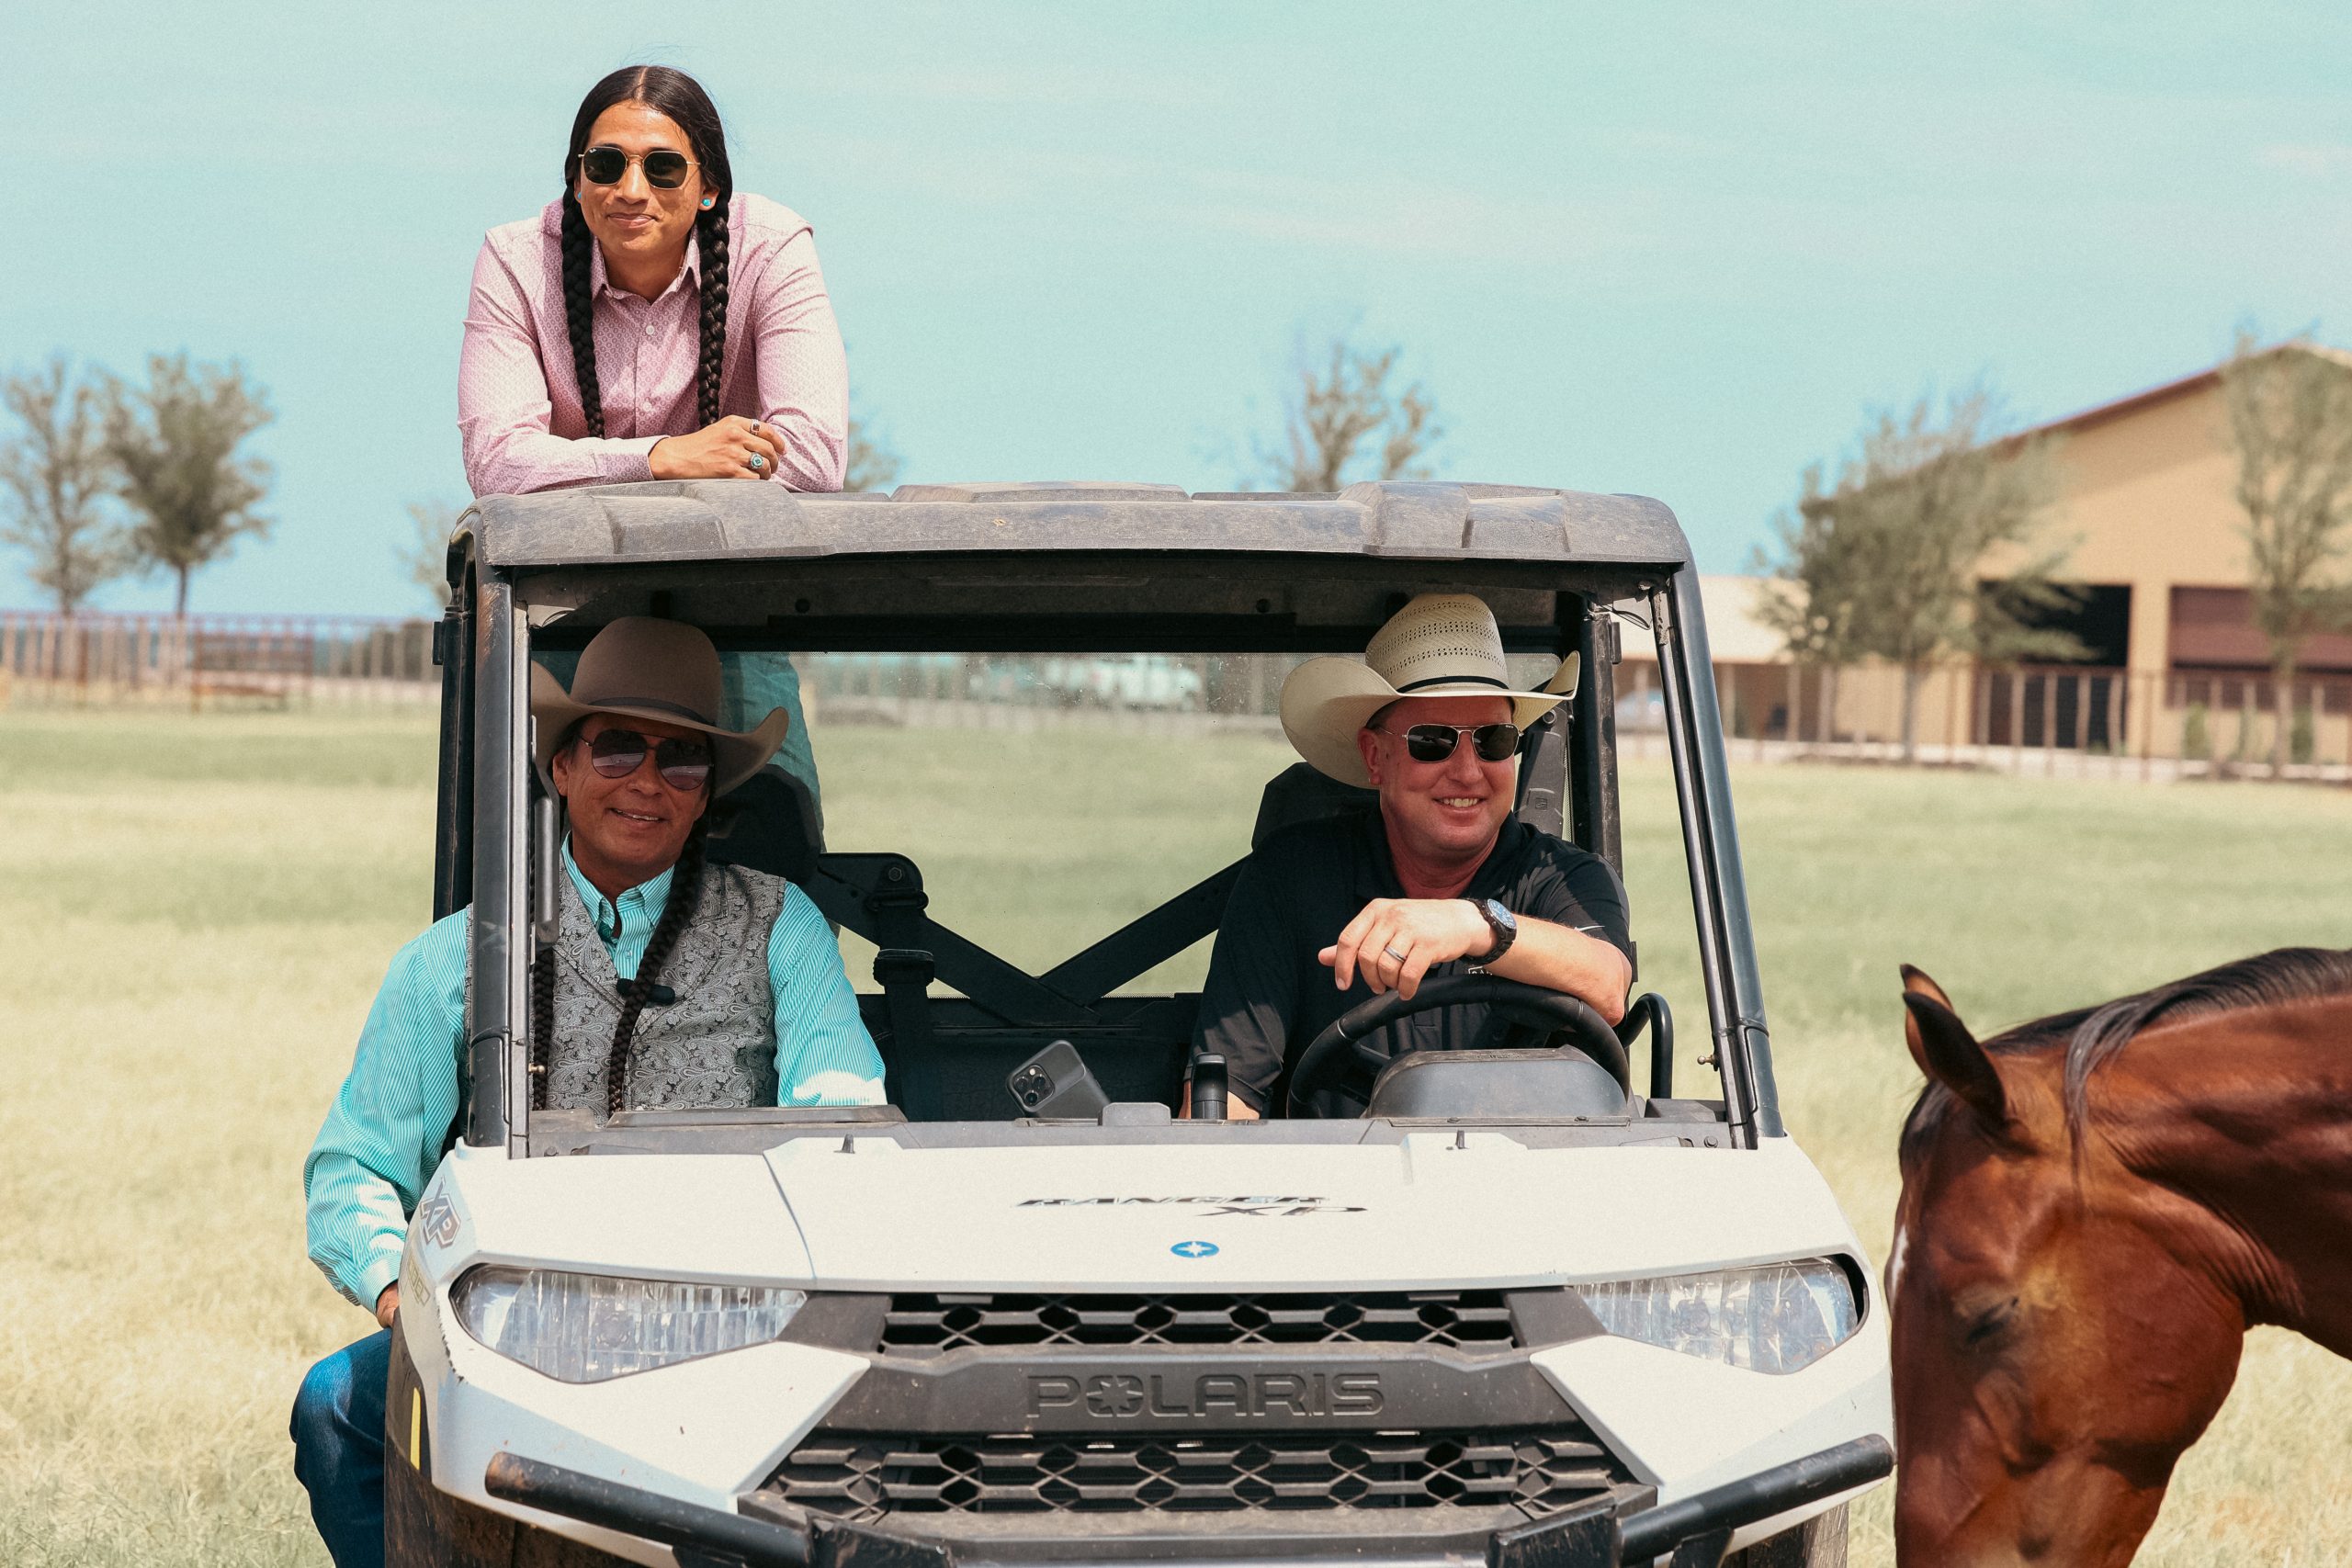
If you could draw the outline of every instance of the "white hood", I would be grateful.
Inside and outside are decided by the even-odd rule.
[[[1852,1235],[1816,1171],[1784,1138],[1750,1152],[1662,1146],[1532,1150],[1498,1133],[1424,1133],[1382,1146],[1215,1145],[905,1149],[887,1138],[793,1141],[767,1155],[807,1248],[815,1279],[828,1289],[1206,1290],[1540,1283],[1685,1270],[1855,1248]]]

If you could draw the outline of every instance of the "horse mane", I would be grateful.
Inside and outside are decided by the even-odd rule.
[[[2064,1046],[2064,1107],[2070,1136],[2078,1148],[2088,1122],[2088,1090],[2091,1076],[2141,1032],[2157,1024],[2352,993],[2352,951],[2291,946],[2238,960],[2096,1007],[2055,1014],[2011,1028],[1982,1043],[1989,1055],[2022,1055]],[[1960,1100],[1932,1078],[1924,1087],[1905,1122],[1899,1143],[1900,1160],[1907,1168]]]

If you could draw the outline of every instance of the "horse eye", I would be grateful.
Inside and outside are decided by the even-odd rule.
[[[1965,1329],[1964,1343],[1971,1347],[1980,1347],[1996,1339],[2007,1330],[2013,1320],[2018,1304],[2015,1297],[1977,1314]]]

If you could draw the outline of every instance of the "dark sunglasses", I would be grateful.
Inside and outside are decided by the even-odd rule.
[[[606,728],[588,740],[592,768],[606,779],[624,779],[636,772],[650,751],[662,782],[680,791],[698,790],[707,782],[713,767],[711,749],[700,741],[664,738],[655,745],[639,732],[624,728]]]
[[[1414,725],[1401,732],[1411,760],[1425,763],[1443,762],[1453,754],[1463,735],[1470,735],[1477,758],[1486,762],[1500,762],[1511,757],[1517,750],[1521,732],[1517,725],[1506,722],[1475,727],[1459,727],[1433,724]],[[1395,735],[1400,732],[1385,730],[1381,733]]]
[[[613,146],[594,146],[579,154],[582,175],[591,183],[601,186],[617,185],[624,177],[630,162],[640,163],[648,185],[660,189],[676,189],[684,184],[688,171],[697,165],[683,153],[664,150],[651,151],[639,157]]]

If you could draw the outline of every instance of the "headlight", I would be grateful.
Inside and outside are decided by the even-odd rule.
[[[1575,1287],[1611,1334],[1762,1373],[1788,1373],[1803,1369],[1853,1335],[1859,1320],[1854,1289],[1846,1269],[1831,1259],[1815,1258],[1706,1273],[1591,1283]]]
[[[806,1302],[806,1292],[790,1289],[686,1283],[486,1265],[469,1271],[451,1291],[452,1306],[467,1332],[484,1346],[554,1379],[575,1383],[593,1382],[774,1340]]]

